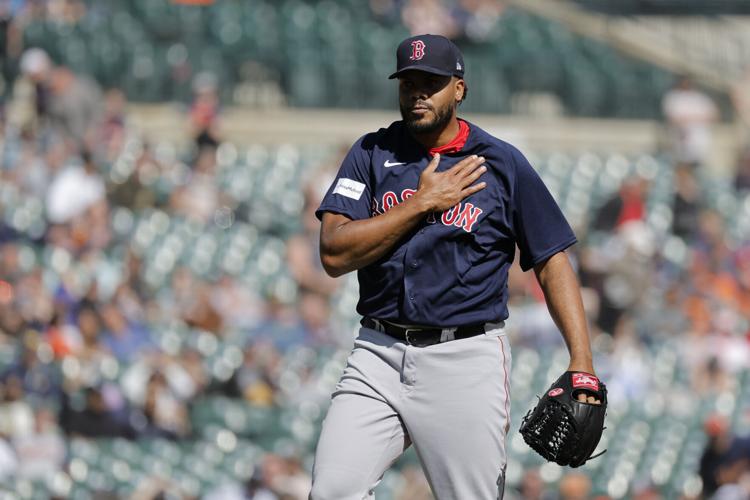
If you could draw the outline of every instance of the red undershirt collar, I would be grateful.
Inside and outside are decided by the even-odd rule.
[[[430,149],[429,152],[431,155],[438,154],[454,153],[460,151],[467,141],[470,129],[468,124],[465,120],[458,119],[459,126],[459,130],[456,136],[448,143],[442,146]]]

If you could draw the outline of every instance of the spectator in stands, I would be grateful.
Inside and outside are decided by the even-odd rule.
[[[21,193],[37,199],[44,199],[49,185],[53,165],[47,162],[43,151],[40,151],[40,147],[37,143],[36,138],[25,132],[19,139],[19,143],[15,152],[11,147],[5,147],[5,154],[6,180],[18,187]]]
[[[14,82],[11,101],[8,107],[8,124],[20,134],[34,135],[48,116],[51,96],[48,84],[52,69],[52,65],[48,55],[42,48],[30,48],[23,53],[20,63],[21,76]]]
[[[403,23],[408,29],[411,34],[428,33],[444,36],[448,38],[455,38],[459,33],[459,28],[458,24],[451,14],[451,11],[439,0],[406,0],[401,12],[401,18]]]
[[[328,326],[330,311],[328,304],[324,298],[317,294],[301,294],[299,304],[285,302],[279,298],[271,296],[267,301],[264,318],[257,326],[250,331],[251,338],[266,339],[272,341],[279,351],[284,352],[296,345],[317,345],[330,343],[332,339]]]
[[[563,477],[560,481],[558,488],[560,500],[587,500],[590,496],[592,487],[590,478],[586,474],[579,472],[569,472],[563,476]]]
[[[48,364],[51,359],[46,359],[42,363],[39,352],[44,356],[50,355],[47,344],[40,341],[39,335],[30,331],[25,334],[24,344],[20,350],[20,354],[17,360],[5,369],[0,380],[15,379],[20,381],[24,394],[29,397],[48,398],[55,399],[59,396],[60,382],[52,367]]]
[[[53,241],[74,251],[79,250],[109,233],[108,222],[105,217],[108,212],[108,206],[104,181],[92,157],[83,152],[81,165],[70,165],[63,169],[54,177],[46,197],[46,206],[48,219],[52,224],[61,226],[51,228]],[[109,240],[105,236],[104,241],[97,242],[97,247]]]
[[[280,500],[276,494],[272,492],[268,485],[265,481],[263,471],[259,468],[255,470],[252,476],[247,482],[245,486],[245,491],[243,496],[243,500]]]
[[[593,230],[609,232],[615,230],[632,221],[644,221],[646,210],[646,201],[649,185],[647,180],[639,176],[634,176],[625,180],[618,191],[596,211],[592,225]]]
[[[750,472],[750,439],[738,437],[732,434],[729,424],[726,418],[715,413],[704,422],[704,431],[709,438],[701,458],[699,471],[703,484],[703,493],[705,497],[710,497],[715,494],[720,487],[737,483],[742,474]],[[739,496],[731,498],[743,498]]]
[[[740,128],[741,140],[745,147],[750,147],[750,63],[744,69],[743,73],[740,79],[733,83],[731,89],[730,94],[735,113],[735,119]]]
[[[733,255],[733,274],[737,280],[738,296],[737,307],[741,317],[747,318],[750,317],[750,243],[746,243],[736,250]]]
[[[696,265],[704,263],[712,269],[717,269],[723,267],[731,254],[731,249],[728,244],[728,239],[725,221],[719,213],[711,209],[703,209],[699,215],[697,232],[694,244],[694,249],[697,253],[694,262]]]
[[[87,238],[81,238],[82,246],[90,251],[104,250],[108,245],[112,237],[112,232],[110,222],[109,202],[105,199],[100,202],[94,204],[84,214],[85,218],[74,218],[72,225],[74,231],[78,230],[78,234],[87,234]],[[88,230],[79,227],[82,223],[88,225]]]
[[[175,435],[185,435],[188,423],[183,415],[186,403],[204,394],[210,381],[198,353],[191,349],[187,349],[175,356],[162,353],[148,353],[125,367],[120,382],[124,396],[132,406],[141,409],[148,408],[151,420]],[[168,409],[176,409],[172,416],[161,413]],[[144,429],[147,423],[143,421],[140,428]],[[170,425],[162,425],[161,421],[167,421]],[[174,418],[174,423],[169,419]]]
[[[32,434],[34,427],[34,416],[33,411],[29,403],[25,398],[22,380],[16,376],[8,376],[0,385],[0,436],[5,436],[13,439],[23,437]]]
[[[534,276],[522,271],[517,260],[510,268],[508,282],[509,305],[518,309],[514,312],[519,320],[514,322],[517,328],[517,333],[513,339],[514,345],[524,345],[536,350],[547,348],[558,345],[560,341],[560,333],[555,323],[547,312],[547,308],[542,290]],[[597,309],[586,307],[587,316],[593,313]]]
[[[637,482],[633,485],[632,492],[632,496],[633,500],[663,500],[664,496],[660,492],[658,487],[646,480],[641,483]],[[599,497],[603,499],[609,497]]]
[[[66,312],[63,306],[58,306],[58,309],[51,320],[45,333],[45,340],[51,348],[56,359],[60,359],[73,354],[74,351],[80,348],[80,338],[74,326],[65,321]]]
[[[161,202],[155,189],[154,185],[163,173],[164,167],[154,156],[152,145],[146,141],[143,146],[139,156],[135,161],[134,171],[121,182],[111,183],[108,187],[108,198],[113,205],[125,207],[137,211],[160,206]]]
[[[11,286],[22,276],[22,267],[19,258],[19,245],[13,241],[4,242],[0,241],[0,277],[11,287],[9,293],[3,295],[0,299],[3,302],[8,302],[13,299],[14,294]]]
[[[41,407],[35,413],[34,432],[14,439],[12,443],[18,459],[18,475],[32,480],[45,480],[53,476],[53,474],[62,469],[66,454],[66,446],[60,431],[57,425],[54,413],[49,408]]]
[[[196,148],[199,152],[205,148],[213,149],[217,148],[221,141],[219,131],[219,107],[218,84],[216,76],[210,73],[202,72],[194,78],[192,87],[193,91],[193,100],[190,110],[190,123]]]
[[[244,351],[244,362],[232,377],[232,393],[236,393],[252,404],[259,406],[272,406],[275,402],[275,397],[278,390],[277,386],[281,360],[280,354],[269,341],[258,341],[249,344]]]
[[[0,341],[4,341],[8,343],[14,342],[18,340],[26,326],[20,313],[15,309],[11,303],[0,303]]]
[[[4,88],[10,78],[11,71],[10,64],[12,57],[10,43],[13,17],[14,13],[10,3],[6,1],[0,4],[0,83]],[[2,115],[2,106],[3,102],[0,98],[0,115]]]
[[[601,246],[589,248],[581,262],[582,284],[586,287],[596,291],[599,298],[599,313],[596,323],[601,331],[616,335],[620,326],[625,325],[629,314],[642,298],[642,293],[652,278],[651,272],[653,264],[652,259],[656,250],[653,234],[649,227],[645,224],[647,181],[639,177],[634,177],[625,181],[618,192],[603,205],[595,214],[592,229],[599,230],[604,237]]]
[[[506,497],[510,500],[545,500],[551,497],[545,491],[545,485],[540,475],[538,468],[530,467],[525,470],[517,490],[512,490],[506,487]]]
[[[684,76],[678,79],[674,87],[664,95],[662,102],[662,110],[667,122],[670,135],[672,153],[677,161],[689,163],[695,165],[705,165],[709,158],[712,146],[711,127],[719,118],[718,109],[713,100],[705,93],[695,88],[691,78]]]
[[[33,21],[45,20],[47,13],[47,7],[46,2],[40,2],[24,0],[16,0],[14,21],[18,23],[18,28],[21,33],[25,25]]]
[[[132,288],[130,284],[123,275],[113,295],[112,303],[123,315],[127,322],[135,324],[147,322],[147,304],[144,296],[139,296],[138,292]]]
[[[189,378],[191,384],[192,393],[190,394],[185,390],[180,392],[185,395],[184,399],[190,399],[204,394],[208,388],[211,381],[204,365],[201,355],[196,349],[186,348],[180,353],[178,360],[182,369]],[[187,382],[182,382],[183,387],[187,387]]]
[[[706,397],[715,394],[720,394],[730,392],[736,389],[735,385],[735,381],[731,374],[723,367],[718,357],[714,355],[708,358],[706,362],[693,371],[692,382],[692,388],[696,393]]]
[[[104,397],[101,387],[90,386],[84,389],[82,396],[84,403],[83,408],[79,409],[76,404],[71,401],[71,396],[67,392],[63,393],[62,404],[59,419],[60,425],[67,436],[78,436],[95,438],[110,437],[123,437],[131,439],[135,437],[134,430],[127,421],[123,421],[113,409],[109,407]]]
[[[15,477],[18,467],[18,460],[14,450],[4,435],[0,431],[0,481],[6,481]]]
[[[719,369],[732,373],[731,384],[736,384],[736,374],[747,367],[750,359],[750,346],[741,335],[746,333],[743,322],[750,298],[738,279],[737,264],[744,260],[728,247],[724,231],[715,218],[716,214],[708,213],[702,221],[699,243],[694,246],[691,260],[686,270],[685,294],[681,313],[689,322],[683,334],[686,342],[680,343],[681,359],[686,367],[708,366],[711,357],[717,357]],[[698,373],[695,378],[703,375]]]
[[[338,149],[331,159],[327,160],[311,171],[303,183],[304,204],[300,215],[301,221],[301,231],[287,239],[287,265],[292,276],[296,280],[300,293],[317,293],[329,300],[338,287],[340,281],[330,277],[324,270],[320,260],[319,249],[320,225],[315,215],[315,211],[320,204],[328,188],[334,179],[339,165],[348,151],[348,146]]]
[[[49,114],[54,124],[62,129],[65,133],[79,144],[84,144],[88,150],[95,149],[97,133],[103,116],[102,95],[99,85],[87,76],[74,74],[72,70],[64,66],[59,66],[53,70],[49,78],[50,97]]]
[[[285,457],[274,454],[268,454],[264,456],[262,464],[262,474],[264,484],[268,486],[272,492],[278,496],[280,500],[307,500],[311,485],[311,477],[303,469],[299,460],[293,455],[289,455]]]
[[[734,181],[734,186],[737,190],[745,193],[750,192],[750,144],[740,154],[736,169]]]
[[[109,354],[101,342],[101,333],[102,329],[101,320],[97,311],[94,305],[89,303],[84,303],[77,314],[76,319],[77,333],[81,340],[80,347],[76,350],[74,355],[79,367],[75,374],[75,382],[84,385],[96,383],[100,375],[100,367],[102,362],[109,358]]]
[[[86,16],[86,4],[80,0],[58,0],[45,2],[47,18],[56,24],[67,25],[76,25]]]
[[[391,25],[400,22],[400,7],[404,0],[368,0],[369,7],[373,17],[385,25]]]
[[[335,342],[334,333],[331,327],[331,314],[329,302],[323,296],[313,293],[304,293],[298,299],[298,306],[300,318],[300,326],[304,330],[306,339],[305,343],[316,346],[329,345]]]
[[[251,328],[257,325],[261,319],[263,306],[262,301],[255,290],[239,283],[233,276],[225,274],[212,286],[211,303],[222,318],[223,322],[228,328],[241,329]]]
[[[96,151],[108,162],[113,162],[122,149],[124,145],[126,133],[126,110],[127,100],[125,95],[120,89],[114,88],[107,90],[104,96],[102,124],[99,133],[99,138],[101,142]]]
[[[142,410],[146,420],[146,425],[136,430],[140,436],[157,437],[162,437],[170,439],[175,439],[186,436],[189,430],[189,422],[187,409],[184,404],[172,391],[164,375],[159,371],[155,371],[148,380]]]
[[[205,225],[212,220],[217,208],[230,203],[228,196],[218,189],[216,175],[216,148],[207,146],[200,149],[193,170],[187,183],[172,194],[170,204],[173,210],[178,214]]]
[[[35,268],[26,273],[17,280],[15,288],[15,305],[20,313],[23,317],[26,324],[35,329],[39,329],[40,327],[49,323],[54,313],[54,304],[50,295],[46,290],[43,279],[43,274],[41,269]]]
[[[222,333],[224,328],[224,320],[212,301],[212,288],[210,284],[198,278],[186,267],[178,267],[173,274],[169,301],[174,317],[178,317],[189,326],[216,333]]]
[[[453,15],[461,26],[461,30],[464,36],[473,42],[481,43],[485,41],[492,33],[503,13],[505,8],[505,2],[502,0],[458,0],[457,5],[453,11]]]
[[[287,265],[292,276],[297,283],[300,292],[318,294],[328,299],[337,289],[339,281],[327,275],[323,269],[320,260],[318,244],[320,228],[320,224],[315,217],[314,213],[320,203],[320,199],[314,200],[311,193],[306,192],[304,208],[302,212],[302,231],[287,240]]]
[[[153,349],[149,330],[144,325],[129,323],[125,318],[119,308],[112,304],[107,304],[100,308],[100,315],[104,327],[101,337],[102,344],[121,362],[130,362],[140,356],[146,351]]]
[[[675,168],[675,190],[674,199],[672,205],[673,216],[672,223],[672,233],[684,240],[691,240],[697,230],[699,215],[702,205],[700,186],[695,177],[693,170],[690,165],[684,164],[678,164]]]

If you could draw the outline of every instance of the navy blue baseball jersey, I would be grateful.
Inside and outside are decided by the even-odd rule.
[[[438,171],[447,170],[469,154],[483,156],[488,170],[479,180],[487,182],[486,188],[464,199],[454,207],[443,212],[430,214],[378,261],[358,270],[360,297],[357,308],[359,314],[403,324],[448,327],[499,321],[507,318],[507,288],[508,270],[513,261],[516,245],[520,251],[520,264],[524,271],[575,243],[576,237],[549,191],[523,155],[513,146],[492,136],[473,124],[469,124],[469,136],[459,152],[441,154]],[[417,189],[420,175],[433,156],[408,133],[402,121],[396,121],[387,128],[365,135],[353,145],[316,213],[320,220],[324,212],[341,214],[353,220],[378,216],[413,195]]]

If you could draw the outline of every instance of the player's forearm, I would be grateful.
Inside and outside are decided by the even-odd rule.
[[[375,262],[391,250],[397,242],[418,224],[426,215],[425,205],[417,198],[413,197],[393,207],[384,214],[367,219],[355,220],[346,220],[332,227],[327,227],[325,219],[321,233],[321,260],[326,271],[330,275],[336,277],[361,268]]]
[[[569,369],[594,373],[589,334],[578,281],[567,256],[564,252],[559,252],[543,263],[535,267],[535,272],[543,291],[550,314],[561,333],[569,351],[571,360]]]

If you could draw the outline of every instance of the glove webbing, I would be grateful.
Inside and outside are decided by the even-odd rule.
[[[541,417],[530,425],[529,432],[523,436],[529,446],[546,459],[552,461],[557,461],[562,450],[576,449],[578,441],[576,430],[576,422],[564,406],[552,400],[549,404],[543,407]],[[528,419],[531,411],[526,416],[524,420]]]

